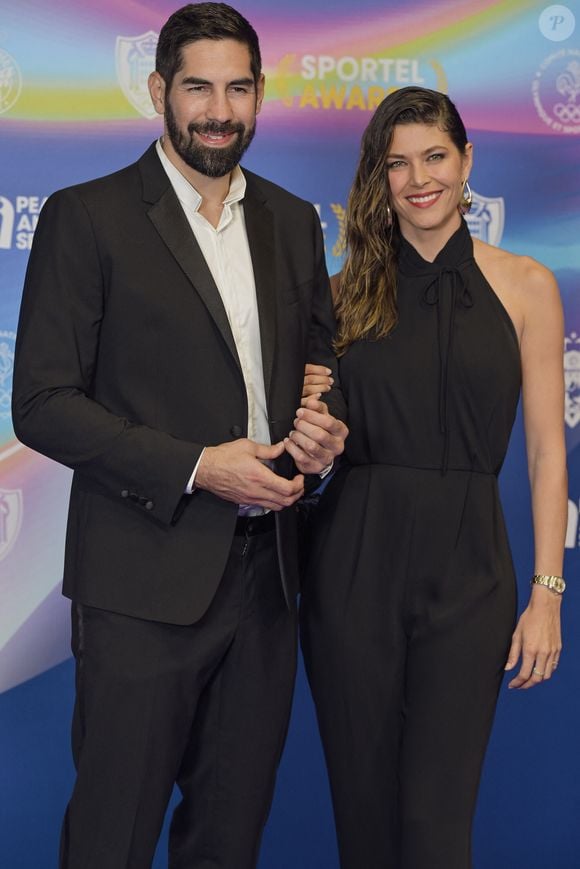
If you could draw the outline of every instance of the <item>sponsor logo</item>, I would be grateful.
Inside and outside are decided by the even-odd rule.
[[[374,111],[387,94],[401,87],[414,84],[435,88],[442,91],[447,90],[447,77],[441,65],[436,59],[427,61],[417,58],[366,57],[344,56],[287,54],[279,61],[273,81],[282,104],[287,107],[310,108],[320,110],[353,110]]]
[[[0,249],[6,249],[30,250],[41,209],[46,201],[47,197],[17,195],[13,200],[0,195]]]
[[[500,197],[493,198],[484,196],[472,190],[473,197],[471,210],[465,217],[469,229],[472,236],[497,247],[500,244],[504,229],[505,207],[504,199]]]
[[[14,352],[16,336],[14,332],[6,331],[0,331],[0,419],[6,419],[10,418],[10,414],[12,390],[12,380],[14,364]]]
[[[575,331],[564,338],[564,367],[565,389],[565,420],[567,425],[571,428],[575,428],[580,421],[580,338]]]
[[[580,134],[580,50],[566,48],[554,53],[545,59],[539,68],[532,84],[532,96],[537,113],[544,123],[555,132],[567,134]]]
[[[11,248],[12,244],[14,228],[15,209],[11,201],[0,195],[0,249],[7,249]]]
[[[22,490],[9,490],[0,488],[0,561],[4,559],[12,548],[17,538],[21,528],[23,511],[22,507],[23,503]]]
[[[579,523],[579,512],[580,502],[569,499],[568,502],[568,515],[566,536],[565,543],[565,547],[572,549],[580,546]]]
[[[545,8],[541,14],[538,21],[540,31],[545,38],[555,42],[563,41],[571,36],[575,29],[575,17],[571,9],[564,5],[557,4]]]
[[[9,53],[0,48],[0,114],[4,113],[14,106],[18,99],[22,88],[22,79],[19,67],[14,59]]]
[[[118,82],[123,93],[132,106],[142,115],[149,119],[155,118],[157,114],[152,104],[147,84],[149,75],[155,69],[155,56],[158,34],[152,30],[135,37],[118,36],[116,42],[116,67]]]

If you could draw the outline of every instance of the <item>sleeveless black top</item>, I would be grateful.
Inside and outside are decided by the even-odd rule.
[[[339,361],[341,382],[349,408],[350,435],[346,443],[346,457],[351,465],[384,464],[430,469],[475,471],[497,475],[504,459],[517,408],[521,379],[519,344],[511,318],[475,263],[472,239],[464,221],[432,263],[426,262],[405,239],[401,239],[397,288],[398,324],[385,339],[356,341]]]

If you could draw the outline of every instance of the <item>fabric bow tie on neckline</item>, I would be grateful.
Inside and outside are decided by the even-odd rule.
[[[439,363],[439,427],[444,439],[440,467],[442,475],[447,474],[449,459],[449,396],[450,384],[453,378],[453,344],[456,327],[456,315],[458,308],[471,309],[474,305],[474,299],[468,288],[465,271],[473,258],[471,237],[466,224],[462,221],[461,227],[455,232],[433,262],[425,261],[410,243],[402,238],[399,264],[402,272],[411,277],[424,278],[428,281],[421,294],[420,301],[435,310],[437,314],[437,332]]]

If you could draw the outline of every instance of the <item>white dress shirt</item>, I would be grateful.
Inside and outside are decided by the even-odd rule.
[[[223,203],[223,210],[217,227],[213,226],[199,211],[203,198],[170,161],[158,139],[156,146],[158,155],[184,211],[220,294],[229,321],[240,362],[246,389],[248,409],[248,438],[260,444],[271,444],[270,439],[263,372],[256,290],[242,203],[246,188],[246,180],[240,167],[236,167],[231,174],[229,191]],[[190,494],[193,490],[198,461],[186,489]]]

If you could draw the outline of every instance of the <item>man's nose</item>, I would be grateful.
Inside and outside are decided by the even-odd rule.
[[[231,104],[227,92],[224,90],[214,89],[208,103],[206,113],[209,120],[217,121],[221,123],[225,123],[231,120],[233,116]]]

